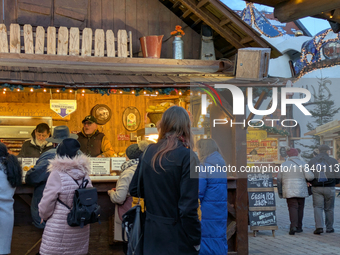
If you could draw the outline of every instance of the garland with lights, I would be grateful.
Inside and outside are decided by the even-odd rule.
[[[260,126],[261,124],[260,120],[259,122],[253,123],[252,122],[252,126],[257,126],[253,128],[257,128],[263,130],[264,130],[269,133],[276,134],[283,136],[289,136],[289,132],[285,131],[287,130],[282,130],[278,129],[275,127],[267,126],[263,124],[264,125]]]

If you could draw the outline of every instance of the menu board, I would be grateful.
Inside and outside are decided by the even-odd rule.
[[[276,211],[274,210],[272,211],[253,211],[249,212],[249,219],[250,225],[251,227],[262,226],[276,226],[277,223],[276,218]]]
[[[94,175],[110,175],[110,158],[91,158],[91,174]]]
[[[272,174],[270,173],[263,173],[265,174],[259,173],[250,173],[247,175],[248,181],[247,179],[248,184],[248,188],[266,188],[273,187],[273,181]]]
[[[126,162],[126,158],[124,157],[114,157],[112,158],[111,159],[111,170],[116,171],[121,170],[121,165]]]
[[[23,172],[26,172],[31,169],[35,165],[34,158],[21,158],[22,162],[21,161],[22,165]]]
[[[247,176],[248,196],[249,204],[249,215],[250,229],[253,230],[254,236],[256,236],[256,232],[260,230],[272,230],[273,237],[276,229],[278,229],[277,224],[276,213],[275,194],[273,186],[273,180],[272,173],[249,173]]]
[[[249,203],[249,207],[263,207],[274,206],[275,208],[275,195],[274,191],[257,191],[255,192],[248,192]]]

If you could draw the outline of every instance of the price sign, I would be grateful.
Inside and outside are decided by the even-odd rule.
[[[91,158],[91,174],[96,175],[109,175],[110,173],[110,158]]]
[[[111,158],[111,170],[118,171],[116,170],[121,170],[121,166],[125,161],[126,163],[126,158],[124,157],[113,157],[115,158]]]

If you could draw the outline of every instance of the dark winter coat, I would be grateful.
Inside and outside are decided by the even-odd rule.
[[[29,185],[34,187],[34,191],[31,204],[31,215],[33,220],[33,224],[38,228],[44,228],[45,223],[40,224],[41,219],[39,215],[38,209],[38,205],[43,195],[43,193],[47,180],[49,176],[49,172],[47,172],[49,164],[49,160],[55,158],[56,154],[56,149],[51,149],[41,155],[36,164],[33,168],[28,171],[25,177],[25,182]]]
[[[53,144],[49,142],[43,147],[38,146],[35,142],[35,136],[33,131],[32,137],[31,139],[24,142],[20,152],[18,155],[18,157],[19,157],[38,158],[45,152],[53,148]]]
[[[200,254],[205,255],[205,254],[214,255],[224,255],[228,253],[227,235],[226,237],[228,212],[227,205],[227,173],[222,171],[223,172],[215,172],[211,174],[207,172],[201,172],[199,182],[199,197],[201,204],[202,219],[201,220],[202,236]],[[208,169],[208,167],[217,165],[222,168],[225,164],[224,160],[218,152],[214,152],[208,156],[202,164],[203,168]]]
[[[143,164],[141,186],[141,196],[145,199],[146,217],[144,236],[144,255],[163,255],[167,254],[172,255],[190,255],[199,254],[194,247],[200,244],[201,230],[197,212],[198,204],[198,178],[190,178],[190,171],[194,172],[199,163],[197,156],[180,142],[179,146],[174,150],[169,152],[161,161],[164,171],[156,161],[155,172],[151,165],[151,159],[158,149],[160,145],[160,143],[150,145],[143,159]],[[138,178],[140,162],[130,185],[130,194],[133,196],[138,196],[137,192]]]
[[[340,182],[340,169],[339,164],[337,160],[331,157],[326,153],[319,153],[316,157],[312,158],[309,162],[309,169],[313,172],[314,172],[315,179],[311,182],[312,186],[317,187],[334,187],[336,184]],[[332,168],[327,170],[329,170],[330,171],[325,173],[328,179],[327,183],[319,182],[318,181],[319,172],[317,170],[321,170],[319,165],[319,169],[318,168],[317,166],[322,160],[326,160],[324,161]]]

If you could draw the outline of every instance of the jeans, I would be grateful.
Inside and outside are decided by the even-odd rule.
[[[302,224],[304,209],[305,202],[305,198],[301,198],[296,197],[292,198],[287,198],[287,203],[289,214],[291,224],[290,226],[291,230],[293,228],[302,229]]]
[[[318,228],[323,228],[324,224],[323,217],[323,212],[325,212],[325,218],[326,230],[329,230],[328,231],[333,229],[334,218],[334,214],[335,192],[335,187],[312,187],[313,195],[313,205],[314,209],[315,227]]]

